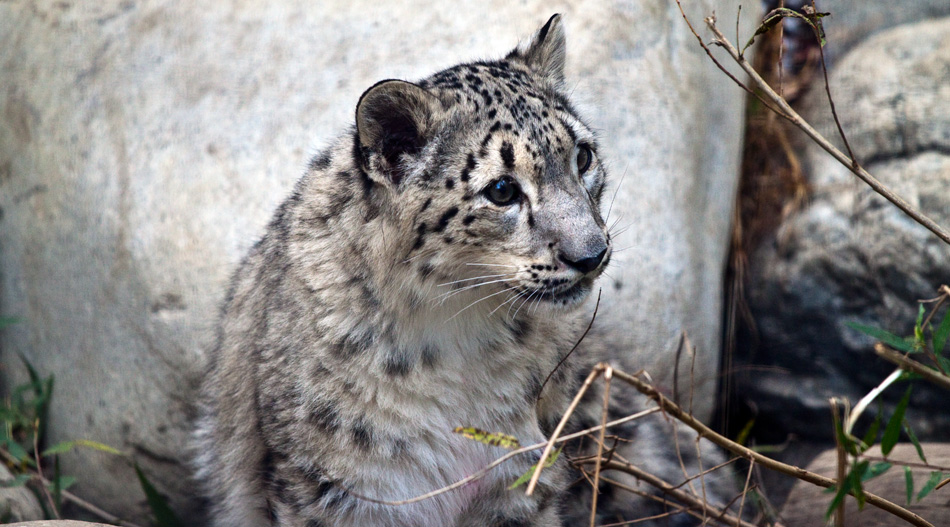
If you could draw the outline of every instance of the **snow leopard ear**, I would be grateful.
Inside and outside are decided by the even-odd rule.
[[[541,76],[547,79],[556,86],[561,86],[564,81],[564,71],[566,52],[566,40],[560,14],[555,14],[548,20],[546,24],[537,31],[530,41],[523,43],[508,55],[507,59],[518,58]]]
[[[420,86],[400,80],[385,80],[374,85],[361,96],[356,109],[356,127],[363,161],[371,171],[381,171],[394,185],[398,185],[407,173],[402,159],[403,155],[413,156],[423,149],[432,137],[443,112],[440,100]]]

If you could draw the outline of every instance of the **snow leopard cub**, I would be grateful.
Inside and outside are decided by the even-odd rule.
[[[220,527],[447,526],[496,527],[561,526],[559,495],[567,480],[562,461],[544,472],[538,490],[530,497],[508,486],[537,461],[538,453],[522,455],[463,488],[405,506],[384,505],[372,500],[402,500],[451,484],[483,468],[505,451],[452,433],[458,425],[511,434],[525,444],[542,441],[558,421],[574,388],[569,364],[558,369],[540,399],[542,383],[584,329],[578,310],[611,257],[611,241],[599,209],[606,176],[593,133],[572,108],[564,89],[565,36],[557,14],[528,41],[501,60],[457,65],[416,83],[388,79],[364,92],[355,110],[355,127],[314,161],[237,271],[222,315],[217,342],[202,389],[198,466],[213,505],[213,524]]]

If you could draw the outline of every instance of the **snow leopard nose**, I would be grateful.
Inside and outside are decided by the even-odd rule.
[[[607,253],[607,249],[605,246],[599,253],[594,256],[591,256],[573,260],[563,252],[559,254],[559,259],[568,266],[586,274],[598,268]]]

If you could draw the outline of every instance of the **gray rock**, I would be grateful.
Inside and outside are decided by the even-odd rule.
[[[935,526],[950,525],[950,498],[937,490],[919,501],[915,500],[907,504],[905,474],[899,463],[921,463],[915,448],[911,443],[902,443],[895,446],[887,458],[896,464],[889,471],[865,484],[865,490],[909,510]],[[795,483],[781,514],[785,527],[812,527],[826,524],[824,516],[833,496],[818,486],[800,480]],[[867,504],[860,511],[855,499],[848,497],[845,501],[845,527],[889,527],[906,523],[887,512]],[[837,451],[829,450],[822,453],[805,468],[826,477],[835,478],[837,467]],[[946,466],[950,461],[950,443],[923,443],[922,448],[926,455],[928,462],[936,466]],[[914,493],[918,493],[931,476],[931,469],[915,466],[911,470],[915,484]],[[881,449],[875,448],[866,453],[877,458],[881,457]]]
[[[760,345],[751,362],[784,368],[743,378],[737,391],[756,403],[762,415],[780,420],[775,430],[780,441],[788,431],[803,436],[832,438],[827,398],[843,395],[855,401],[876,385],[894,368],[873,354],[872,339],[844,326],[848,320],[883,328],[901,335],[912,334],[919,299],[934,298],[938,285],[950,283],[950,247],[872,191],[817,146],[804,146],[803,159],[814,192],[807,206],[784,223],[773,242],[760,248],[752,264],[754,275],[748,293],[759,331]],[[842,59],[830,76],[837,109],[855,155],[867,169],[916,208],[946,228],[950,227],[950,122],[947,112],[950,94],[950,17],[940,20],[902,26],[870,38]],[[950,413],[946,405],[947,393],[919,381],[908,416],[920,438],[946,436],[950,431]],[[813,89],[803,114],[828,138],[836,137],[834,124],[822,91]],[[893,388],[885,395],[892,404],[903,394],[903,387]]]
[[[0,487],[0,516],[8,517],[10,522],[24,522],[43,518],[43,511],[35,495],[27,488],[23,486],[17,487]],[[13,476],[5,465],[0,465],[0,482],[7,482],[12,480]]]
[[[832,16],[824,19],[823,23],[828,43],[825,56],[832,63],[872,34],[900,25],[950,16],[950,4],[944,0],[904,0],[899,3],[871,2],[864,0],[821,0],[817,2],[818,11],[831,12]]]
[[[685,328],[700,350],[696,364],[696,415],[709,416],[717,377],[721,284],[742,131],[743,95],[709,64],[672,3],[566,3],[475,1],[422,7],[361,1],[319,5],[299,0],[206,3],[200,8],[154,0],[61,3],[20,1],[0,2],[0,314],[20,316],[22,322],[2,333],[4,362],[22,352],[43,374],[56,374],[49,441],[83,438],[97,440],[133,453],[180,512],[199,508],[184,460],[191,400],[228,276],[312,156],[350,123],[359,94],[376,80],[393,77],[413,79],[464,60],[503,54],[557,10],[564,13],[569,36],[569,74],[589,118],[602,129],[604,152],[621,187],[611,215],[622,229],[597,323],[608,327],[631,369],[647,368],[667,387],[679,332]],[[124,460],[82,449],[62,457],[63,472],[81,477],[76,493],[123,517],[142,517],[146,501]],[[736,12],[737,0],[709,1],[690,12],[697,24],[709,11]],[[13,367],[1,371],[7,387],[21,381],[23,374]]]

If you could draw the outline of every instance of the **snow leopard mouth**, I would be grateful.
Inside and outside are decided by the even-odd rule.
[[[518,288],[518,291],[526,297],[543,302],[565,306],[572,306],[578,304],[589,296],[592,288],[593,278],[585,277],[572,284],[565,287]]]

